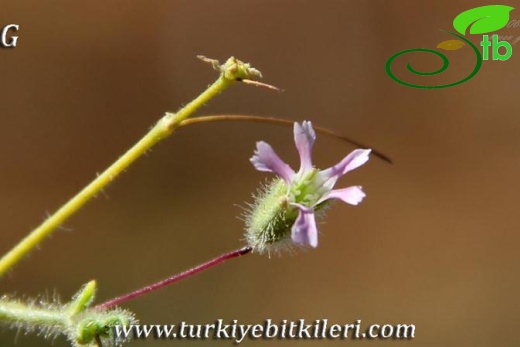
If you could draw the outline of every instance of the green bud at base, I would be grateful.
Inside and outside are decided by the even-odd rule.
[[[290,205],[287,199],[287,187],[284,181],[278,178],[273,180],[261,189],[255,197],[255,201],[247,215],[246,222],[246,239],[249,246],[260,253],[269,252],[279,252],[285,248],[292,248],[292,243],[290,238],[291,232],[291,228],[295,221],[298,215],[298,209]]]
[[[295,199],[297,204],[312,206],[317,218],[321,217],[326,209],[330,204],[332,200],[328,200],[315,205],[314,196],[309,192],[307,180],[303,180],[303,184],[295,187],[289,191],[287,186],[282,179],[276,178],[259,189],[258,193],[254,197],[254,202],[250,207],[245,216],[246,226],[246,231],[245,235],[247,243],[255,251],[261,253],[280,253],[284,250],[290,251],[294,248],[294,244],[291,238],[291,231],[299,213],[299,209],[290,202]]]

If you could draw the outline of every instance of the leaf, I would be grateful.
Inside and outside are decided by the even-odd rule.
[[[437,47],[438,48],[446,50],[457,50],[463,47],[466,44],[462,41],[458,40],[447,40],[438,44]]]
[[[509,20],[509,12],[515,8],[503,5],[488,5],[475,8],[463,12],[456,17],[453,22],[453,25],[456,30],[463,35],[465,35],[467,28],[471,26],[470,30],[470,34],[484,34],[498,30],[506,26]]]

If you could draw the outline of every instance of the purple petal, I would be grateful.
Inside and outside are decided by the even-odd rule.
[[[318,244],[318,237],[317,228],[315,220],[314,210],[300,206],[299,214],[292,228],[292,240],[296,243],[303,245],[309,245],[315,248]]]
[[[265,142],[261,141],[256,143],[256,149],[253,156],[249,159],[258,171],[272,172],[276,174],[282,178],[288,186],[290,184],[295,173],[289,165],[282,161],[269,144]]]
[[[370,149],[357,149],[348,154],[344,159],[334,166],[328,169],[324,170],[320,173],[322,177],[326,180],[333,178],[332,186],[338,178],[350,171],[353,170],[367,162],[369,158]]]
[[[310,121],[304,121],[301,125],[295,122],[294,125],[294,137],[295,143],[299,153],[301,165],[300,168],[300,172],[308,170],[312,167],[312,149],[316,136],[314,130]]]
[[[330,192],[323,198],[317,203],[319,203],[329,199],[339,199],[347,203],[352,205],[356,205],[360,203],[366,195],[362,190],[362,186],[353,186],[348,188],[340,189],[335,189]]]

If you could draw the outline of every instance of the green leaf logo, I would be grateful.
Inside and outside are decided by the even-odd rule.
[[[463,12],[456,17],[453,22],[453,25],[456,30],[463,35],[465,35],[467,28],[470,27],[470,34],[484,34],[498,30],[506,26],[509,20],[509,12],[515,8],[503,5],[488,5],[486,6],[478,7]]]

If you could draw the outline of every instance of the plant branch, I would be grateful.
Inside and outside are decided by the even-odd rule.
[[[160,141],[165,139],[177,128],[181,122],[189,117],[203,105],[237,81],[245,79],[261,77],[260,72],[246,64],[232,57],[220,66],[217,61],[201,57],[202,60],[210,63],[221,72],[219,78],[200,95],[176,113],[166,113],[148,133],[108,168],[40,225],[23,239],[19,243],[0,259],[0,278],[22,258],[38,245],[55,230],[103,189],[112,182],[134,162]]]
[[[187,119],[181,122],[179,126],[184,126],[212,122],[226,122],[241,121],[257,123],[263,123],[279,125],[292,127],[294,125],[294,121],[292,120],[274,117],[255,116],[247,115],[210,115],[208,116],[203,116]],[[372,148],[372,153],[382,160],[390,164],[393,163],[392,159],[381,151],[377,150],[372,147],[350,138],[339,134],[329,129],[314,125],[313,127],[317,132],[349,143],[359,148]]]
[[[252,248],[248,246],[222,255],[221,255],[209,261],[195,267],[173,276],[137,290],[110,300],[98,305],[93,308],[98,309],[106,309],[129,301],[151,292],[165,287],[217,265],[221,264],[230,259],[242,256],[251,252]]]

